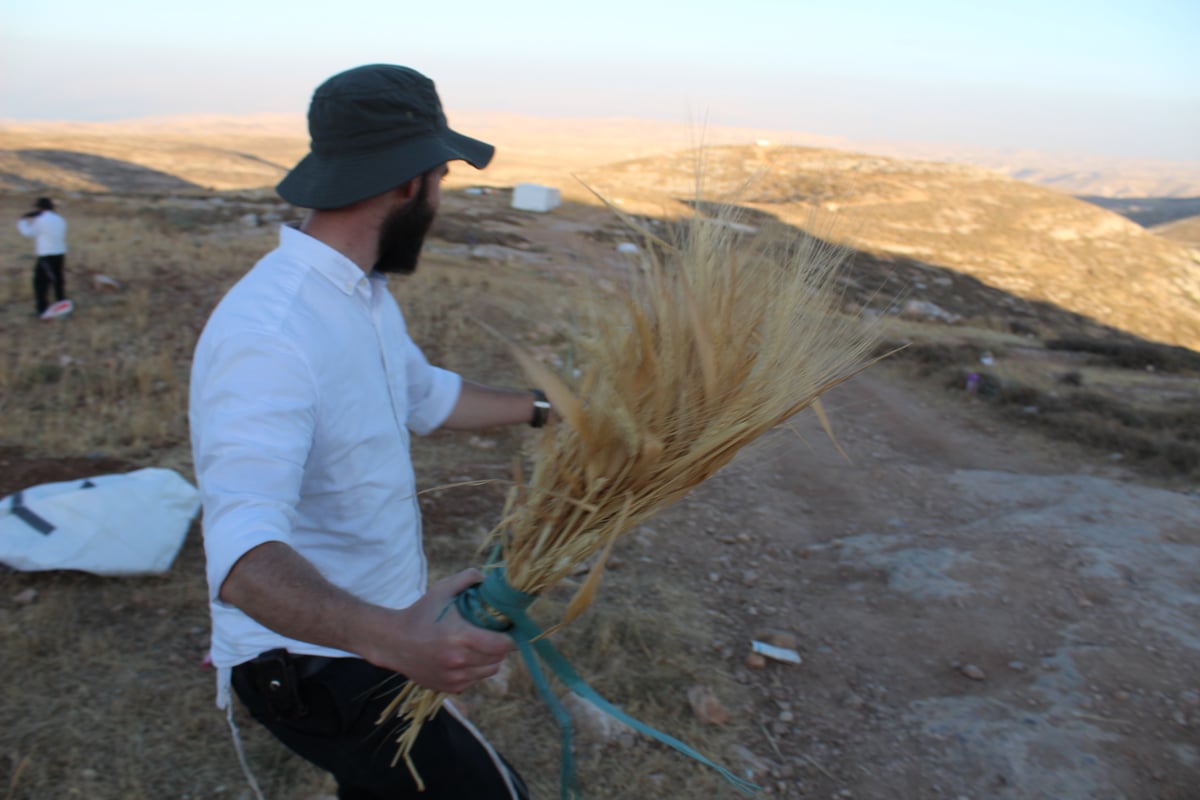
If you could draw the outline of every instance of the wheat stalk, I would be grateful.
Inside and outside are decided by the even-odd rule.
[[[514,346],[514,354],[529,379],[545,391],[563,422],[547,429],[534,445],[532,474],[526,484],[519,475],[490,541],[499,548],[509,585],[530,595],[541,595],[589,559],[597,561],[555,628],[569,623],[586,609],[596,593],[604,562],[616,540],[714,474],[744,446],[817,401],[818,396],[870,364],[875,337],[860,321],[841,315],[836,275],[848,252],[805,234],[747,236],[734,206],[705,206],[706,214],[696,213],[663,234],[650,233],[626,216],[625,220],[643,234],[642,262],[612,294],[596,293],[580,312],[581,324],[571,335],[581,375],[566,380]],[[380,718],[401,720],[397,758],[404,758],[419,781],[409,755],[423,722],[438,711],[444,696],[409,682]]]

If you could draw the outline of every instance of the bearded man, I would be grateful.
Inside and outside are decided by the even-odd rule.
[[[334,774],[341,799],[527,798],[522,780],[452,705],[423,727],[412,756],[426,788],[420,793],[407,768],[392,766],[394,729],[375,720],[404,680],[454,694],[495,673],[514,645],[508,636],[467,624],[450,604],[454,596],[483,577],[471,568],[429,586],[408,437],[442,428],[464,430],[523,423],[541,426],[550,411],[541,392],[491,388],[429,364],[406,330],[405,319],[387,287],[387,275],[415,271],[423,240],[439,206],[448,161],[463,160],[482,170],[494,155],[492,146],[450,130],[432,81],[408,67],[375,64],[348,70],[325,81],[312,96],[308,117],[312,148],[276,188],[283,199],[310,212],[302,224],[282,227],[278,244],[225,295],[207,322],[194,354],[189,411],[195,471],[201,494],[212,625],[212,660],[218,671],[218,701],[232,723],[230,685],[253,717],[296,753]]]

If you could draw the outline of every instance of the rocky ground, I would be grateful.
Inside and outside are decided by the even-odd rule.
[[[711,532],[673,548],[677,536],[660,537],[671,558],[703,582],[722,653],[756,697],[755,713],[768,744],[760,770],[780,797],[935,798],[1193,798],[1200,795],[1200,581],[1200,496],[1146,487],[1114,468],[1053,444],[991,427],[967,398],[931,397],[881,368],[832,393],[828,403],[839,440],[854,462],[840,459],[813,420],[743,458],[659,524],[662,530],[684,525]],[[804,664],[745,664],[745,631],[790,633]]]

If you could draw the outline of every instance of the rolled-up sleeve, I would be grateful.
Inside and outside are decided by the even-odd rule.
[[[407,425],[411,431],[419,435],[426,435],[439,427],[454,409],[461,391],[462,380],[459,374],[429,364],[422,351],[411,339],[406,339],[407,348],[405,356],[408,409]]]
[[[269,541],[290,543],[305,465],[312,444],[318,400],[317,386],[306,360],[286,342],[267,337],[241,336],[213,344],[194,362],[189,413],[195,466],[204,508],[204,537],[210,598],[220,604],[220,589],[236,562],[250,550]]]

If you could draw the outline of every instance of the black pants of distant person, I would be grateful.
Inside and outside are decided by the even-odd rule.
[[[487,745],[445,708],[423,726],[411,755],[426,788],[421,793],[402,760],[392,767],[396,751],[396,726],[375,723],[404,678],[359,659],[296,656],[277,649],[232,669],[232,686],[253,717],[292,751],[335,776],[341,800],[528,800],[528,791],[517,773]]]
[[[64,265],[65,257],[62,253],[57,255],[46,255],[37,257],[34,268],[33,285],[37,312],[40,316],[49,307],[48,290],[53,285],[56,301],[62,301],[65,297]]]

